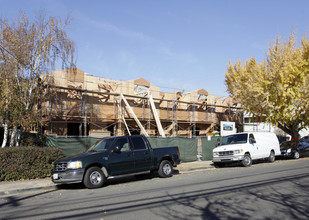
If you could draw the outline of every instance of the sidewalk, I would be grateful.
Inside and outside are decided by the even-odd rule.
[[[46,190],[53,190],[57,189],[57,186],[51,180],[51,178],[46,178],[44,179],[24,180],[18,181],[0,182],[0,196],[11,195],[9,194],[14,194],[31,191]],[[181,163],[181,164],[177,166],[176,170],[178,170],[180,174],[183,173],[187,172],[213,168],[212,163],[211,161],[194,161],[196,162]]]

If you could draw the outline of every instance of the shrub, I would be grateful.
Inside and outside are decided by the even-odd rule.
[[[25,146],[23,147],[32,146],[36,146],[41,147],[46,146],[46,136],[44,135],[39,134],[35,133],[29,133],[23,132],[21,138],[20,146]]]
[[[0,149],[0,181],[7,181],[14,180],[29,179],[42,178],[49,177],[51,172],[52,166],[54,161],[59,159],[63,157],[62,151],[57,148],[51,148],[43,147],[45,148],[37,147],[16,147],[12,148],[6,148]]]

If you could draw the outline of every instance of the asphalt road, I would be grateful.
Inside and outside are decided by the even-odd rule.
[[[258,163],[248,168],[238,167],[229,167],[218,169],[212,169],[175,175],[171,178],[164,179],[149,176],[144,179],[130,178],[110,181],[104,188],[92,190],[86,189],[80,185],[73,185],[62,187],[58,190],[34,192],[0,198],[0,219],[106,219],[192,219],[309,219],[309,158],[296,160],[280,160],[273,163]]]

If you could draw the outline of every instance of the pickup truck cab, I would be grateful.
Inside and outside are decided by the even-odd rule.
[[[275,156],[279,156],[281,155],[279,142],[277,137],[274,133],[268,132],[244,132],[230,135],[222,137],[222,139],[219,146],[213,149],[213,162],[215,167],[224,167],[228,163],[239,162],[246,167],[251,166],[253,160],[263,159],[267,158],[269,162],[275,162]]]
[[[180,164],[180,155],[178,147],[174,146],[170,147],[166,147],[152,148],[147,138],[142,135],[135,135],[133,136],[117,136],[105,138],[93,146],[85,153],[64,158],[55,162],[52,171],[52,181],[55,183],[65,184],[70,183],[77,183],[81,182],[88,188],[97,188],[102,186],[107,178],[112,178],[130,175],[137,175],[157,171],[160,177],[171,177],[173,174],[173,168]]]

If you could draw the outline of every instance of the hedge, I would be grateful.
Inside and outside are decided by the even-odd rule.
[[[15,147],[11,148],[4,148],[0,149],[0,181],[7,181],[27,179],[32,179],[50,177],[52,168],[53,162],[63,157],[62,151],[58,148],[38,147]]]

